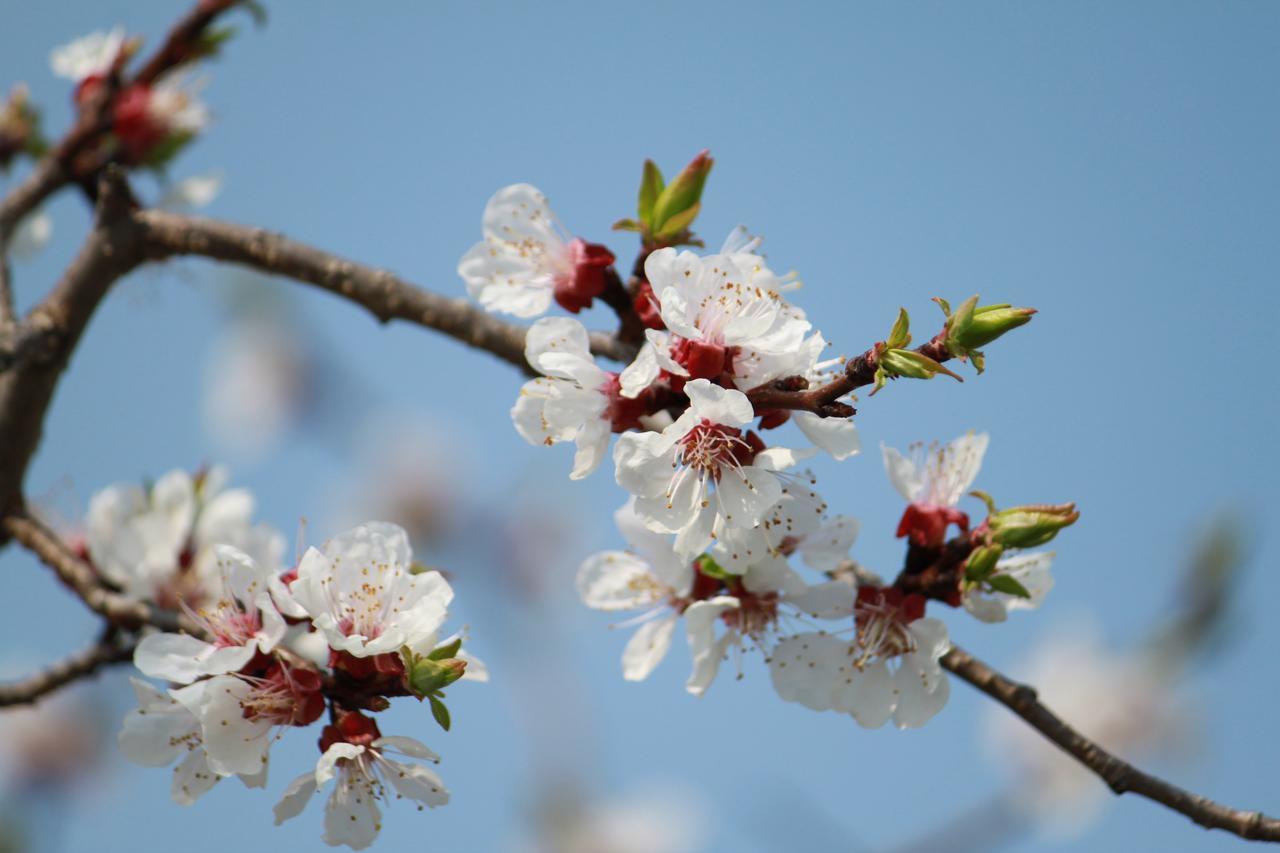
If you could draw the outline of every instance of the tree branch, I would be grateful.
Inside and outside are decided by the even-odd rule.
[[[185,617],[109,590],[100,581],[92,568],[66,546],[60,537],[23,508],[0,519],[0,529],[29,550],[54,572],[63,583],[92,610],[115,626],[134,630],[147,625],[171,632],[182,630],[199,635],[201,630]]]
[[[855,411],[846,404],[838,402],[839,398],[874,382],[878,361],[875,347],[854,358],[848,360],[839,376],[829,382],[814,388],[805,388],[806,383],[796,386],[801,377],[785,377],[749,390],[747,395],[757,412],[770,409],[809,411],[824,417],[850,417]],[[953,358],[940,337],[935,338],[915,348],[915,352],[941,363]]]
[[[32,676],[19,680],[0,684],[0,707],[29,704],[64,686],[93,674],[102,667],[131,661],[135,646],[133,642],[122,643],[112,638],[105,638],[91,646],[52,664]]]
[[[1118,795],[1130,792],[1152,800],[1186,816],[1204,828],[1224,830],[1249,840],[1280,841],[1280,821],[1258,812],[1237,810],[1184,790],[1136,768],[1110,753],[1072,728],[1039,702],[1034,688],[1008,679],[961,649],[953,646],[940,661],[945,668],[1011,710],[1061,749],[1097,775]]]
[[[364,307],[381,322],[400,319],[439,331],[469,345],[487,351],[530,373],[524,355],[525,327],[501,320],[462,298],[453,299],[419,287],[386,270],[366,266],[266,230],[214,220],[151,210],[138,214],[148,255],[155,261],[178,255],[196,255],[247,266],[268,273],[288,277],[326,290]],[[591,348],[595,354],[626,363],[635,355],[635,347],[604,333],[591,333]]]

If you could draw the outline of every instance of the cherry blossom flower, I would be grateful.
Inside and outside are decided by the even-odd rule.
[[[1052,588],[1054,581],[1049,569],[1054,556],[1053,552],[1030,552],[1003,556],[996,564],[994,575],[1005,575],[1017,580],[1030,595],[1026,598],[988,589],[983,585],[968,586],[963,592],[962,603],[965,609],[981,621],[991,623],[1007,621],[1009,611],[1038,608]]]
[[[937,547],[945,542],[947,529],[952,523],[968,531],[969,516],[954,508],[976,478],[989,441],[987,433],[968,433],[940,447],[934,446],[913,445],[907,457],[894,448],[882,445],[884,464],[891,483],[909,503],[897,529],[897,537],[910,536],[912,542],[924,546]]]
[[[348,712],[335,725],[327,726],[321,740],[322,755],[314,771],[302,774],[290,783],[274,810],[277,825],[301,813],[317,790],[333,780],[336,784],[326,803],[323,841],[330,846],[345,845],[355,850],[365,849],[374,841],[381,827],[382,815],[378,803],[388,804],[394,799],[406,798],[417,803],[419,810],[447,804],[450,795],[439,776],[431,769],[419,763],[406,763],[390,756],[399,755],[423,761],[438,762],[439,757],[416,739],[400,736],[382,737],[374,720]]]
[[[155,767],[166,766],[181,758],[174,770],[171,795],[175,802],[184,805],[191,805],[218,782],[222,776],[210,767],[202,738],[200,722],[182,700],[202,688],[194,685],[168,692],[160,690],[140,679],[130,678],[140,707],[127,713],[118,739],[121,750],[127,759],[142,766]],[[267,769],[262,766],[258,773],[239,776],[248,787],[263,787],[266,782]]]
[[[308,725],[319,719],[325,709],[320,676],[315,670],[291,667],[281,663],[274,663],[260,676],[240,674],[217,676],[199,681],[179,693],[179,700],[198,720],[209,767],[221,776],[240,774],[252,775],[266,768],[269,750],[275,739],[274,734],[283,727]]]
[[[746,396],[738,390],[721,388],[702,378],[684,385],[692,404],[677,420],[661,432],[627,433],[620,437],[614,452],[617,483],[636,497],[636,510],[653,531],[677,533],[676,552],[690,559],[709,547],[718,517],[727,526],[750,528],[756,524],[783,493],[779,472],[793,465],[798,454],[782,448],[766,449],[755,434],[740,429],[753,419],[754,411]]]
[[[199,89],[203,87],[203,81],[193,80],[183,71],[168,73],[153,84],[136,83],[124,89],[113,103],[113,131],[129,155],[136,160],[142,161],[162,144],[175,138],[186,139],[197,135],[205,129],[209,121],[208,109],[197,97]]]
[[[283,570],[284,537],[265,524],[253,524],[254,497],[245,489],[225,489],[226,472],[215,467],[193,477],[183,470],[170,471],[146,489],[134,484],[120,484],[106,488],[91,499],[86,521],[86,543],[89,558],[96,570],[131,596],[152,600],[171,608],[181,603],[199,607],[219,581],[213,548],[217,544],[230,545],[246,553],[266,574]]]
[[[681,559],[672,549],[668,536],[649,530],[636,512],[633,499],[614,513],[614,517],[618,528],[632,550],[600,552],[587,558],[579,569],[576,581],[578,591],[586,606],[603,611],[638,610],[645,611],[636,619],[642,623],[627,644],[622,657],[623,674],[626,681],[644,680],[667,654],[677,622],[690,594],[694,579],[694,571],[689,561]]]
[[[810,474],[808,481],[797,477],[784,485],[780,499],[765,512],[760,522],[754,528],[742,529],[721,524],[717,527],[711,552],[723,569],[736,574],[742,574],[750,564],[759,562],[767,556],[784,559],[798,553],[805,564],[818,571],[831,571],[846,559],[859,531],[858,520],[847,516],[828,517],[826,501],[811,487],[815,482]]]
[[[892,718],[899,728],[921,727],[944,706],[949,696],[949,684],[938,660],[950,647],[945,623],[924,616],[925,601],[920,595],[905,595],[893,588],[862,587],[858,589],[854,613],[855,635],[851,641],[831,633],[803,632],[779,641],[769,661],[774,687],[781,697],[818,711],[833,710],[850,714],[862,727],[877,728]]]
[[[580,323],[570,318],[542,318],[531,327],[526,338],[525,352],[528,363],[545,376],[525,383],[511,414],[517,430],[532,445],[550,445],[564,441],[573,441],[577,447],[571,479],[580,479],[592,473],[606,454],[611,433],[639,426],[642,404],[619,396],[618,375],[598,368],[590,352],[588,333]]]
[[[118,57],[126,36],[124,28],[118,26],[109,31],[91,33],[52,50],[50,56],[50,65],[55,75],[79,84],[95,78],[100,78],[108,73]]]
[[[741,388],[749,388],[761,374],[755,363],[770,356],[794,355],[801,349],[810,325],[800,310],[786,303],[777,290],[781,282],[757,255],[731,254],[700,257],[691,252],[666,248],[650,254],[645,264],[645,273],[659,303],[661,320],[669,333],[647,328],[646,343],[634,362],[622,373],[621,382],[624,396],[636,396],[664,371],[676,377],[714,379],[727,375]]]
[[[178,683],[189,683],[201,677],[233,672],[246,666],[256,654],[270,652],[283,638],[286,628],[285,621],[276,608],[270,590],[271,570],[257,565],[248,555],[230,546],[220,545],[214,547],[220,581],[212,598],[194,607],[182,601],[182,608],[211,640],[206,641],[187,634],[157,633],[144,637],[135,650],[134,663],[144,674]]]
[[[299,563],[297,580],[290,585],[292,595],[333,649],[361,659],[397,652],[405,646],[416,647],[433,637],[444,621],[454,592],[439,572],[413,573],[411,550],[406,532],[396,525],[383,522],[367,522],[330,539],[321,549],[309,548]]]
[[[606,247],[569,237],[547,204],[545,196],[535,187],[521,183],[502,188],[487,202],[482,222],[484,239],[467,252],[459,262],[458,272],[466,284],[468,293],[488,310],[529,318],[544,313],[550,306],[553,299],[572,314],[591,305],[592,299],[604,292],[605,270],[616,260]]]

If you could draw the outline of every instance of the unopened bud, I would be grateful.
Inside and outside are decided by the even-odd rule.
[[[690,226],[700,210],[700,201],[705,183],[714,163],[707,150],[703,150],[667,185],[657,195],[652,208],[650,227],[652,235],[660,240],[667,240],[677,237]],[[650,169],[646,166],[641,204],[643,204],[644,188],[651,183]]]
[[[994,341],[1013,329],[1029,322],[1036,309],[1011,307],[1008,303],[983,306],[977,306],[978,295],[974,295],[964,302],[953,313],[948,303],[940,298],[936,300],[947,316],[944,334],[944,342],[949,352],[955,357],[971,359],[980,374],[984,367],[984,360],[980,348]]]
[[[945,374],[963,382],[961,377],[957,375],[938,362],[931,358],[913,350],[897,349],[886,349],[879,356],[879,366],[889,377],[903,377],[919,379],[930,379],[939,374]]]
[[[979,583],[989,578],[994,572],[998,561],[1003,554],[1004,548],[1000,545],[986,545],[977,547],[970,555],[965,565],[965,580],[975,583]]]
[[[1003,546],[1017,548],[1028,548],[1040,546],[1052,540],[1060,530],[1073,524],[1080,516],[1073,502],[1059,505],[1029,505],[1002,510],[991,515],[987,521],[992,534],[992,541]]]
[[[465,672],[467,664],[465,660],[454,658],[435,660],[428,658],[417,658],[407,673],[408,685],[418,697],[430,696],[461,678]]]

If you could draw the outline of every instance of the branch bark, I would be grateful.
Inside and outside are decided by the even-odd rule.
[[[81,651],[56,662],[27,678],[0,684],[0,707],[29,704],[62,687],[93,674],[103,667],[131,661],[135,646],[133,642],[121,642],[109,638],[98,642]]]
[[[532,374],[524,356],[525,327],[496,318],[466,300],[450,298],[419,287],[386,270],[366,266],[269,231],[216,220],[151,210],[138,214],[148,255],[153,261],[188,254],[244,265],[268,273],[288,277],[333,293],[364,307],[381,322],[399,319],[439,331],[462,342],[487,351]],[[635,354],[635,346],[621,342],[614,336],[598,332],[591,335],[592,352],[620,362],[628,362]]]
[[[1052,742],[1102,779],[1115,794],[1133,793],[1154,801],[1189,818],[1206,829],[1221,829],[1248,840],[1280,842],[1280,821],[1257,811],[1245,811],[1229,807],[1203,796],[1194,794],[1140,770],[1107,751],[1071,727],[1038,701],[1036,691],[1030,686],[1013,681],[954,645],[940,661],[944,667],[979,690],[1007,707]]]

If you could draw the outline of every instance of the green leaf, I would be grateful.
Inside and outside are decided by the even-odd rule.
[[[701,574],[713,578],[724,581],[730,579],[734,576],[722,567],[709,554],[704,554],[695,560],[696,567]]]
[[[611,226],[612,230],[621,231],[641,232],[645,229],[641,223],[631,219],[623,219],[617,221]]]
[[[703,150],[662,191],[654,203],[650,225],[653,230],[665,233],[673,233],[680,230],[669,225],[671,219],[699,203],[706,179],[713,165],[713,161],[708,152]],[[685,225],[692,221],[691,217]]]
[[[1014,578],[1008,575],[994,575],[986,579],[986,581],[990,588],[996,591],[1017,597],[1029,599],[1032,595],[1021,583]]]
[[[416,575],[437,572],[440,570],[426,564],[418,562],[413,562],[410,567],[409,571],[411,575]]]
[[[700,202],[699,202],[667,219],[663,226],[658,230],[656,236],[666,239],[677,236],[689,226],[695,219],[700,211]]]
[[[905,308],[900,308],[899,314],[885,343],[889,349],[900,349],[905,347],[910,343],[911,337],[909,330],[909,316]]]
[[[427,697],[430,703],[432,714],[435,720],[445,731],[449,731],[451,723],[450,713],[444,703],[434,695]]]
[[[460,637],[447,645],[439,647],[427,655],[428,660],[441,660],[455,657],[462,645],[462,638]]]
[[[643,169],[642,180],[638,194],[637,209],[638,222],[651,229],[653,225],[652,219],[655,204],[665,188],[665,181],[659,168],[652,160],[646,159]]]
[[[194,134],[189,132],[177,132],[170,135],[152,147],[145,157],[143,165],[153,169],[161,170],[171,162],[194,138]]]
[[[241,0],[242,5],[246,8],[254,19],[256,25],[260,26],[265,26],[267,22],[267,12],[265,6],[257,0]]]
[[[941,297],[933,297],[931,300],[937,303],[943,312],[945,317],[949,319],[952,313],[950,305],[948,301]]]

